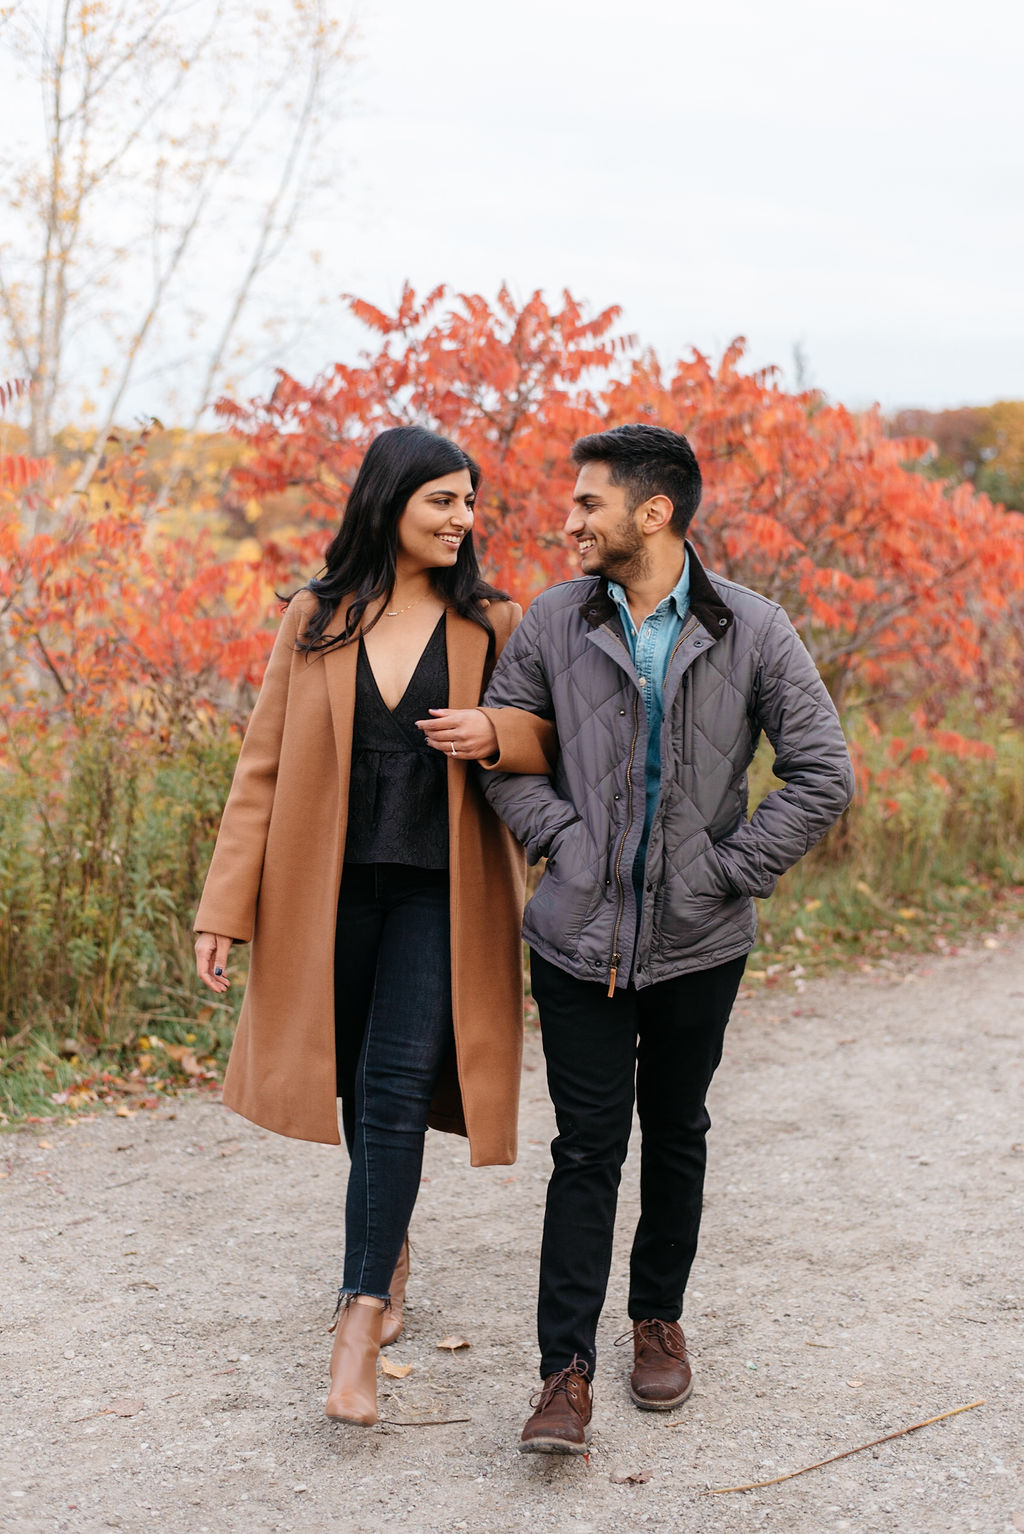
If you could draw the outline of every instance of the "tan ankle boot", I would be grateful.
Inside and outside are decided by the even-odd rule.
[[[408,1235],[405,1240],[392,1277],[390,1287],[391,1302],[389,1311],[385,1314],[382,1325],[381,1342],[382,1347],[397,1341],[403,1329],[403,1307],[410,1267],[410,1257]]]
[[[330,1362],[331,1384],[325,1410],[328,1418],[362,1425],[374,1425],[378,1420],[376,1386],[377,1367],[384,1305],[376,1297],[357,1295],[349,1300],[339,1315]]]

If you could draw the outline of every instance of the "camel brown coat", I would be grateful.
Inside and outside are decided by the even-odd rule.
[[[224,1104],[265,1128],[291,1137],[339,1144],[335,1054],[334,941],[346,830],[357,651],[355,643],[311,655],[295,650],[296,636],[314,598],[301,592],[287,608],[244,740],[196,919],[195,930],[252,942],[249,978],[224,1083]],[[452,1001],[457,1070],[440,1083],[432,1105],[431,1126],[468,1135],[472,1165],[509,1164],[515,1159],[523,1022],[521,919],[525,888],[523,851],[485,803],[471,763],[453,757],[447,763],[450,854]],[[483,693],[489,639],[483,628],[449,610],[445,618],[450,707],[475,707]],[[488,711],[499,735],[499,765],[533,773],[547,771],[533,716]],[[493,602],[487,607],[499,654],[522,612],[511,602]]]

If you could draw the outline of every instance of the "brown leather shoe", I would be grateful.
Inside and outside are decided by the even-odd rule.
[[[692,1374],[683,1333],[678,1323],[652,1318],[633,1322],[634,1364],[630,1379],[631,1396],[637,1406],[646,1410],[671,1410],[684,1402],[692,1391]]]
[[[591,1386],[583,1369],[575,1357],[568,1367],[546,1378],[539,1394],[530,1401],[537,1408],[525,1424],[518,1447],[520,1452],[586,1454],[592,1407]]]

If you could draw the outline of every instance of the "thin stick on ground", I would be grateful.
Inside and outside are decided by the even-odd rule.
[[[866,1443],[842,1452],[797,1470],[768,1480],[721,1488],[709,1488],[710,1493],[715,1495],[759,1489],[772,1486],[804,1474],[808,1472],[916,1431],[927,1426],[984,1405],[985,1399],[979,1399],[971,1403],[954,1408]],[[683,1425],[674,1422],[671,1426]]]
[[[403,1427],[447,1425],[455,1423],[469,1423],[472,1419],[468,1417],[457,1417],[455,1418],[411,1418],[401,1419],[383,1418],[379,1419],[381,1425]]]

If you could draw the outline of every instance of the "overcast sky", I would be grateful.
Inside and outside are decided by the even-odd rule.
[[[668,359],[693,344],[716,353],[737,333],[748,336],[752,363],[776,362],[791,374],[794,343],[806,353],[812,382],[849,404],[944,406],[1024,396],[1024,7],[1016,0],[860,0],[856,5],[818,0],[620,0],[518,0],[509,7],[471,0],[360,0],[361,62],[350,84],[357,98],[338,137],[337,201],[319,232],[337,285],[387,306],[407,277],[420,289],[441,281],[490,296],[505,279],[521,297],[539,286],[555,297],[564,286],[596,307],[623,305],[623,326]],[[296,362],[307,369],[353,348],[356,339],[333,308]]]
[[[350,292],[392,307],[406,278],[421,292],[439,283],[492,298],[504,280],[522,300],[538,287],[555,303],[564,287],[596,309],[621,305],[621,327],[670,363],[693,345],[716,356],[738,334],[748,337],[750,366],[776,363],[791,386],[795,345],[807,359],[808,380],[848,405],[947,407],[1024,396],[1024,2],[1018,0],[713,0],[536,0],[330,0],[341,21],[356,5],[358,59],[340,85],[340,124],[332,131],[331,193],[300,240],[324,253],[313,277],[300,244],[288,249],[246,314],[248,334],[259,336],[261,319],[308,319],[299,341],[269,345],[265,355],[305,380],[337,360],[352,361],[366,339],[334,295]],[[176,413],[175,379],[198,379],[201,353],[173,305],[155,335],[156,354],[139,366],[123,414]],[[231,299],[238,254],[208,243],[186,294],[215,317]],[[39,115],[29,76],[5,80],[7,127],[25,133]],[[69,392],[95,393],[102,354],[88,332],[68,366]],[[123,311],[144,311],[150,272],[118,275]],[[268,388],[272,374],[253,367],[236,380],[242,395]],[[265,0],[271,11],[285,21],[285,0]]]

